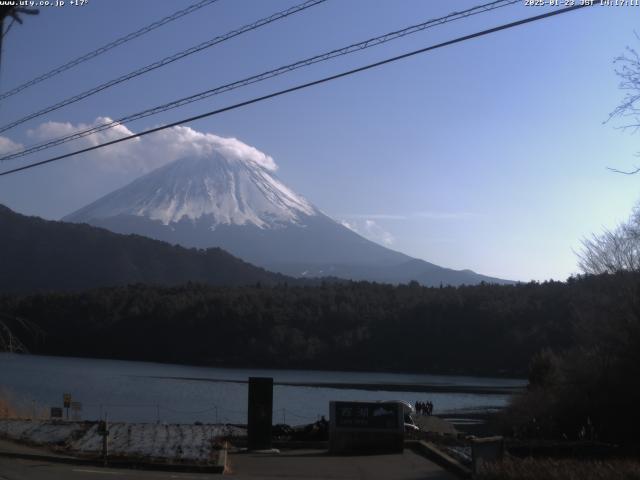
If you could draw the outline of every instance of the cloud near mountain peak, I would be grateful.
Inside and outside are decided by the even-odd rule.
[[[172,161],[193,156],[207,156],[217,152],[228,158],[255,164],[271,172],[277,170],[277,165],[272,157],[249,145],[233,137],[224,137],[209,133],[201,132],[186,126],[176,126],[171,128],[94,151],[99,160],[96,165],[106,170],[136,173],[145,173]],[[30,136],[42,141],[79,132],[100,125],[113,122],[109,117],[99,117],[91,124],[48,121],[27,132]],[[84,147],[96,145],[134,134],[128,127],[119,124],[112,128],[86,136],[73,145]]]
[[[177,126],[158,133],[159,142],[169,145],[180,158],[193,155],[200,156],[206,156],[218,152],[228,158],[254,163],[270,171],[277,171],[277,166],[272,157],[249,145],[233,137],[223,137],[210,133],[199,132],[189,127]]]

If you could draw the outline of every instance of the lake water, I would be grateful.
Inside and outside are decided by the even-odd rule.
[[[246,423],[247,387],[246,380],[252,376],[273,377],[276,383],[325,383],[368,384],[368,389],[275,385],[274,390],[274,423],[302,424],[317,420],[319,415],[328,415],[329,400],[352,400],[375,401],[380,400],[433,401],[435,414],[464,410],[493,409],[504,407],[508,399],[507,394],[447,393],[375,390],[375,385],[428,385],[472,389],[478,387],[501,388],[524,387],[525,380],[474,377],[387,373],[217,368],[127,361],[24,355],[0,353],[0,395],[5,394],[26,411],[47,411],[52,406],[62,406],[63,393],[70,393],[73,401],[82,402],[81,419],[99,419],[106,413],[111,421],[190,423],[198,421],[205,423]]]

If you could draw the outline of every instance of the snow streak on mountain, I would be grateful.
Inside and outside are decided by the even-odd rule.
[[[124,188],[110,194],[65,218],[69,221],[106,218],[127,215],[139,216],[158,221],[166,225],[186,219],[197,220],[204,216],[210,221],[212,230],[219,225],[252,225],[262,228],[276,227],[288,223],[299,223],[302,215],[314,215],[318,212],[311,204],[288,188],[263,166],[250,161],[223,155],[218,151],[206,157],[193,157],[170,163],[143,176]]]

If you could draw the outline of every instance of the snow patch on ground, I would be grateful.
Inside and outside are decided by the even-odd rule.
[[[443,447],[445,451],[451,455],[454,458],[463,464],[468,465],[472,464],[472,448],[469,446],[455,446],[449,445]]]
[[[217,452],[215,447],[217,439],[246,434],[244,429],[223,425],[157,424],[111,423],[109,427],[109,453],[114,456],[162,459],[181,462],[188,461],[205,462],[216,458]],[[12,440],[51,446],[63,446],[66,452],[88,455],[99,455],[102,451],[103,439],[99,432],[98,424],[94,422],[65,422],[14,420],[0,420],[0,435]]]
[[[30,443],[58,445],[64,443],[75,435],[80,434],[84,431],[84,427],[82,423],[76,422],[46,422],[23,420],[0,420],[0,434],[6,438]]]

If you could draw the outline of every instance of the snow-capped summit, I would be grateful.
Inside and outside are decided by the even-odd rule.
[[[144,217],[167,225],[185,220],[197,220],[205,218],[213,230],[219,225],[253,225],[259,228],[273,228],[289,223],[299,223],[303,216],[311,216],[319,213],[310,203],[283,184],[272,172],[260,164],[217,151],[205,156],[196,156],[174,161],[143,176],[128,185],[65,217],[65,221],[78,221],[95,220],[119,216],[133,216]]]
[[[389,249],[366,239],[325,215],[275,177],[275,164],[269,156],[235,139],[226,139],[208,134],[204,146],[193,143],[192,155],[162,166],[66,217],[63,221],[88,223],[119,233],[133,233],[188,247],[206,248],[219,246],[246,261],[273,271],[295,276],[329,276],[397,283],[416,280],[426,285],[475,283],[501,281],[469,271],[456,271],[438,266]]]

